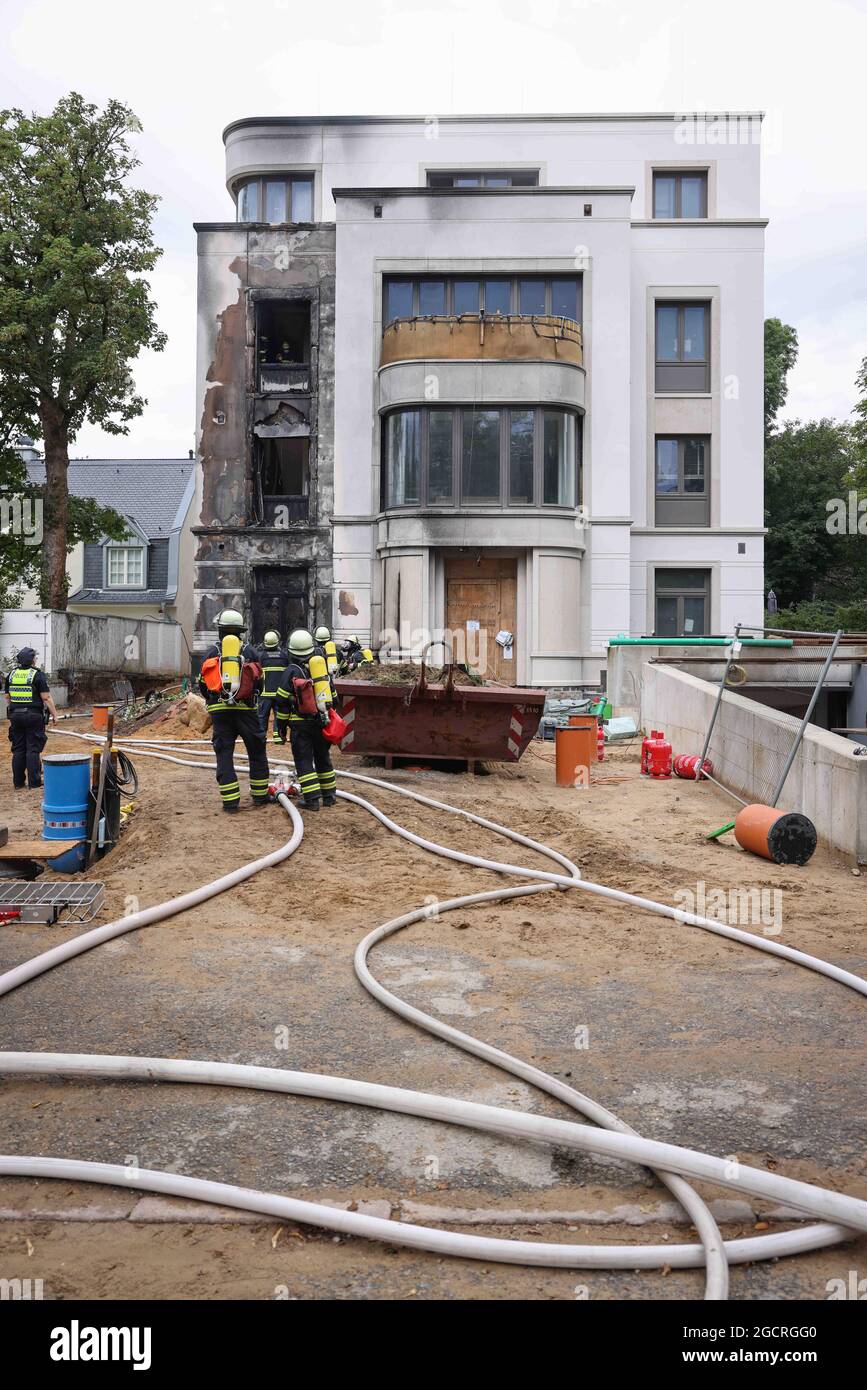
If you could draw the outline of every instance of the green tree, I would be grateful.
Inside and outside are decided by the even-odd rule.
[[[857,456],[855,467],[856,485],[867,490],[867,356],[862,361],[854,382],[860,395],[853,411],[854,419],[852,431]]]
[[[157,198],[127,185],[129,176],[139,163],[130,150],[129,137],[142,128],[130,108],[110,100],[102,112],[72,92],[48,116],[28,115],[17,109],[0,112],[0,436],[18,431],[44,440],[46,477],[39,591],[42,605],[63,610],[67,601],[66,555],[75,531],[75,507],[70,504],[67,475],[69,446],[86,420],[113,434],[128,433],[127,421],[141,414],[146,402],[136,394],[130,364],[143,348],[162,349],[166,337],[158,330],[146,275],[161,254],[153,242],[152,221]]]
[[[856,604],[867,595],[867,558],[862,535],[836,531],[832,523],[835,498],[842,506],[853,487],[856,452],[851,427],[826,419],[808,422],[790,421],[768,439],[765,451],[765,517],[768,530],[765,546],[765,586],[774,590],[781,605],[789,608],[806,601],[819,600]]]
[[[795,364],[798,354],[797,331],[777,318],[765,319],[764,328],[764,407],[765,439],[769,438],[776,424],[776,418],[787,397],[787,378],[789,372]]]

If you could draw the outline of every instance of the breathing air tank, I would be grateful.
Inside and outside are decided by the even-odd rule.
[[[227,634],[221,640],[221,658],[220,667],[223,693],[230,702],[236,698],[240,686],[241,670],[241,640],[236,634]]]

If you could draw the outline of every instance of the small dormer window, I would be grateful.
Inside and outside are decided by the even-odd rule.
[[[145,551],[143,546],[113,546],[107,547],[106,571],[106,587],[144,588],[145,584]]]

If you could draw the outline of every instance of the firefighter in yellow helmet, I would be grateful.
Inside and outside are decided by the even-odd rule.
[[[273,741],[279,743],[286,743],[286,725],[278,723],[276,711],[277,692],[282,674],[289,660],[288,651],[281,645],[279,633],[273,630],[264,633],[262,644],[258,649],[258,658],[262,666],[264,682],[258,705],[260,723],[267,740],[269,724],[272,710],[274,714]]]
[[[336,645],[329,627],[322,625],[315,630],[315,642],[321,650],[326,662],[329,677],[333,680],[338,672],[338,657]]]
[[[212,742],[216,758],[216,775],[224,812],[237,812],[240,807],[240,788],[234,763],[234,754],[237,738],[241,738],[248,756],[251,797],[255,806],[267,805],[269,798],[269,771],[266,749],[266,739],[261,727],[257,710],[258,696],[263,684],[262,670],[256,649],[241,640],[245,627],[242,615],[237,610],[225,609],[217,617],[218,642],[208,649],[203,660],[199,682],[199,687],[212,718]]]
[[[281,678],[277,694],[277,720],[288,726],[295,768],[305,808],[318,812],[320,805],[333,806],[336,802],[336,775],[332,766],[330,746],[322,731],[333,702],[333,691],[325,658],[318,650],[313,636],[306,629],[298,629],[291,634],[288,646],[289,662]]]
[[[370,648],[362,647],[357,637],[353,633],[340,646],[338,653],[338,663],[337,676],[346,675],[360,666],[373,664],[377,659]]]

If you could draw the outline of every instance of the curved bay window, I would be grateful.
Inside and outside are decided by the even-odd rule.
[[[237,221],[242,222],[280,224],[282,223],[313,222],[313,174],[296,174],[246,180],[237,188]]]
[[[387,508],[409,507],[508,506],[574,508],[580,500],[580,419],[571,411],[530,406],[510,407],[430,407],[394,411],[383,419],[383,505]]]

